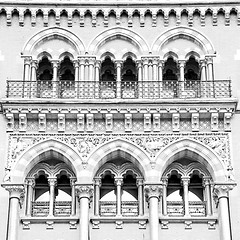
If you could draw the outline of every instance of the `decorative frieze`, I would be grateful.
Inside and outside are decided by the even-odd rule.
[[[212,149],[225,165],[227,169],[231,170],[229,137],[229,133],[225,132],[223,133],[186,133],[182,134],[178,133],[160,133],[152,134],[154,133],[136,134],[129,133],[115,134],[111,133],[99,134],[82,133],[74,134],[44,134],[46,133],[38,134],[17,134],[9,133],[9,140],[8,157],[6,169],[10,170],[14,164],[24,151],[26,151],[35,144],[49,139],[53,139],[68,145],[69,147],[74,149],[79,155],[84,165],[88,163],[88,157],[98,148],[102,145],[115,139],[121,139],[130,142],[138,147],[148,155],[154,165],[156,156],[168,146],[173,143],[182,139],[191,139]]]

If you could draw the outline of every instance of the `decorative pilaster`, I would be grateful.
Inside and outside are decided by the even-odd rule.
[[[76,178],[72,178],[70,179],[71,191],[72,200],[71,211],[71,215],[74,216],[76,215],[76,193],[75,188]]]
[[[213,73],[214,75],[213,68],[213,58],[212,56],[208,56],[206,57],[207,67],[207,79],[208,81],[212,81],[214,78]]]
[[[21,196],[24,192],[24,186],[21,184],[13,184],[15,185],[9,184],[3,184],[2,187],[4,187],[9,193],[9,213],[8,217],[7,234],[7,240],[17,240],[18,238],[19,217],[20,199]]]
[[[223,240],[232,240],[231,233],[231,226],[229,212],[230,212],[229,205],[229,191],[233,189],[236,185],[236,183],[222,183],[218,184],[214,184],[214,194],[217,198],[217,206],[219,213],[218,215],[220,227],[219,226],[220,234],[220,239]]]
[[[30,75],[30,66],[32,57],[30,56],[23,56],[24,60],[24,67],[23,80],[25,81],[29,81]]]
[[[184,210],[185,216],[189,216],[190,215],[189,212],[189,191],[188,186],[189,188],[190,178],[188,177],[183,177],[181,178],[183,186],[184,202]]]
[[[99,207],[100,193],[101,182],[101,178],[96,178],[94,179],[95,189],[95,197],[94,201],[95,205],[94,212],[96,216],[99,216],[99,209],[100,211]]]
[[[106,114],[106,132],[112,132],[113,128],[113,114]]]
[[[138,198],[139,210],[139,214],[141,217],[144,213],[143,208],[144,203],[143,205],[143,180],[142,178],[138,178],[137,180],[138,194]]]
[[[158,232],[159,224],[158,205],[159,199],[162,194],[162,187],[159,185],[152,184],[150,185],[146,185],[145,187],[145,191],[147,199],[149,203],[149,214],[150,232],[150,240],[159,240],[159,230]]]
[[[76,194],[79,200],[80,210],[80,220],[79,227],[80,235],[79,239],[84,240],[89,240],[89,228],[88,230],[89,224],[89,202],[93,195],[93,186],[91,185],[80,185],[76,184],[75,190],[76,188]]]

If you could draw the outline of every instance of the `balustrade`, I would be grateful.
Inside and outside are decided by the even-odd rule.
[[[140,98],[147,99],[171,99],[178,98],[182,99],[191,98],[224,98],[231,97],[231,84],[230,80],[209,81],[187,80],[183,82],[175,80],[151,81],[122,81],[118,86],[116,81],[73,81],[68,80],[54,81],[21,81],[9,80],[7,83],[7,98],[52,98],[69,99],[73,98],[78,99],[113,99],[119,97],[119,96],[124,99],[136,99]]]
[[[49,215],[49,202],[47,201],[42,201],[38,202],[32,202],[32,216],[35,217],[45,217]],[[71,214],[71,202],[69,201],[57,201],[55,202],[54,203],[54,216],[59,216],[57,217],[64,216],[62,217],[70,216]]]
[[[129,216],[129,217],[134,216],[138,216],[139,212],[139,206],[138,201],[124,201],[122,202],[121,203],[121,215],[126,217]],[[116,201],[100,201],[99,208],[100,206],[100,215],[103,216],[116,216],[117,212],[117,205]]]

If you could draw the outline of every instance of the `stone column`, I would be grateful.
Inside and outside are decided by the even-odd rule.
[[[203,180],[204,193],[205,199],[204,199],[206,202],[206,212],[207,216],[211,216],[212,214],[212,206],[211,201],[212,201],[211,197],[210,184],[210,177],[204,177]]]
[[[184,202],[184,214],[185,216],[189,216],[190,215],[189,212],[189,191],[188,187],[190,182],[190,178],[188,177],[183,177],[181,178],[183,186]]]
[[[79,239],[84,240],[89,240],[89,204],[90,200],[92,197],[93,193],[93,189],[92,185],[78,185],[80,184],[76,185],[76,193],[78,197],[80,206],[80,218],[79,227],[80,235]]]
[[[141,178],[137,179],[138,195],[139,212],[139,214],[141,217],[144,213],[143,206],[144,205],[143,198],[143,180],[144,179]]]
[[[75,71],[75,82],[79,81],[79,64],[78,60],[74,60],[73,62]]]
[[[24,70],[23,77],[23,81],[29,81],[30,73],[30,66],[32,57],[30,56],[24,56]]]
[[[80,81],[85,81],[86,80],[85,77],[85,58],[81,57],[79,58],[80,72]]]
[[[161,59],[158,63],[158,79],[161,83],[163,79],[163,65],[164,61],[162,60]]]
[[[143,80],[142,77],[142,64],[141,60],[138,60],[136,61],[138,73],[138,98],[142,98],[143,96],[144,87],[144,83],[141,81]]]
[[[95,98],[99,98],[100,97],[99,93],[100,87],[100,72],[101,62],[100,60],[96,60],[95,65]]]
[[[158,58],[153,58],[152,61],[153,75],[153,81],[157,81],[158,79]]]
[[[54,210],[55,194],[55,187],[57,183],[57,179],[55,178],[48,178],[49,188],[50,188],[49,191],[49,216],[54,216]]]
[[[94,179],[95,183],[95,197],[94,201],[95,203],[94,214],[97,216],[99,216],[99,212],[100,208],[99,204],[100,196],[101,179],[102,178],[96,178]]]
[[[207,78],[206,63],[205,59],[201,59],[200,61],[201,75],[201,81],[205,82]]]
[[[123,179],[121,178],[115,178],[115,182],[117,189],[116,198],[117,202],[116,206],[117,204],[117,209],[116,214],[117,216],[121,216],[121,202],[122,190],[121,188],[123,183]]]
[[[71,189],[72,204],[71,207],[71,215],[74,216],[76,215],[76,200],[75,189],[75,185],[76,179],[74,178],[72,178],[70,179]]]
[[[30,79],[32,82],[36,82],[37,78],[37,71],[38,61],[36,60],[32,60],[31,63],[31,75]]]
[[[143,58],[143,81],[148,81],[148,58]]]
[[[18,238],[19,217],[20,199],[21,196],[24,192],[24,186],[21,184],[16,185],[15,183],[14,185],[8,184],[4,184],[2,185],[8,192],[9,190],[9,210],[8,217],[7,232],[7,236],[6,240],[17,240]]]
[[[32,205],[33,197],[35,183],[35,179],[33,178],[28,178],[27,181],[27,199],[25,200],[27,204],[26,205],[26,214],[27,216],[31,216]]]
[[[185,60],[179,60],[178,63],[179,63],[180,75],[180,84],[178,86],[178,93],[179,93],[178,95],[182,96],[182,94],[184,90],[185,79],[184,74]]]
[[[230,218],[229,211],[230,213],[229,204],[229,191],[233,189],[236,184],[234,183],[224,183],[222,184],[215,184],[214,187],[214,194],[217,198],[218,217],[219,223],[220,236],[220,240],[232,240],[231,227]]]
[[[94,66],[94,62],[95,64],[94,58],[90,58],[89,61],[89,80],[92,81],[94,80],[94,73],[95,75]]]
[[[146,185],[145,187],[145,191],[149,204],[149,215],[150,233],[150,240],[159,240],[159,221],[158,204],[160,196],[162,192],[162,189],[160,185],[156,185],[151,184],[153,185]]]
[[[162,213],[165,217],[167,214],[167,190],[168,178],[166,177],[164,178],[162,178]]]
[[[117,91],[116,96],[117,98],[121,98],[121,69],[123,61],[121,60],[117,60],[115,61],[117,72],[116,87]]]
[[[206,57],[207,67],[207,80],[209,81],[213,81],[214,78],[213,73],[214,75],[213,68],[213,58],[211,56],[207,56],[209,57]]]
[[[57,60],[52,60],[53,73],[52,86],[52,94],[53,98],[57,98],[58,96],[58,89],[59,85],[58,78],[58,71],[59,61]]]

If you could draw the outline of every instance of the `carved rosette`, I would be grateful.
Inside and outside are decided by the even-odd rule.
[[[147,200],[148,200],[153,197],[154,197],[159,199],[162,194],[162,186],[160,185],[152,184],[150,185],[146,185],[145,188],[144,188]]]
[[[90,200],[92,198],[93,194],[93,186],[91,185],[76,185],[75,187],[76,195],[78,196],[79,200],[82,198],[88,198]]]
[[[22,184],[4,184],[1,186],[5,188],[5,191],[6,189],[9,193],[9,198],[17,198],[19,199],[23,197],[25,191],[24,190],[24,185]]]
[[[229,191],[233,189],[236,185],[236,183],[224,183],[220,184],[214,184],[214,188],[213,193],[214,193],[214,197],[218,199],[222,197],[228,197],[228,195]]]

